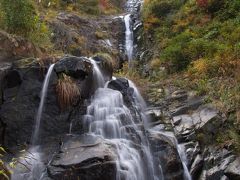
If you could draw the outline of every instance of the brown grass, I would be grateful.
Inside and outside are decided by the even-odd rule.
[[[61,110],[63,110],[72,105],[80,98],[80,90],[76,83],[71,77],[66,75],[67,74],[62,74],[62,76],[58,81],[56,88],[56,90],[58,98],[59,103]]]

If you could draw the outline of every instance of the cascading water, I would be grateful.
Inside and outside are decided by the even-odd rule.
[[[133,35],[131,18],[131,14],[126,14],[128,15],[124,16],[125,28],[126,28],[125,35],[125,46],[126,52],[128,59],[129,63],[129,65],[133,57]]]
[[[47,94],[48,88],[48,86],[53,69],[55,64],[52,64],[49,68],[44,81],[43,86],[41,93],[41,97],[40,104],[38,109],[36,118],[35,123],[34,129],[31,142],[32,142],[33,146],[34,145],[37,143],[39,134],[39,130],[41,121],[42,114],[44,106],[45,99]]]
[[[151,155],[146,138],[141,129],[138,125],[141,124],[141,118],[134,119],[132,115],[130,110],[124,105],[122,94],[118,91],[110,89],[105,86],[104,88],[98,88],[95,93],[90,104],[87,109],[87,113],[84,118],[84,123],[87,131],[92,134],[96,135],[101,136],[105,139],[114,144],[117,150],[117,154],[118,158],[117,163],[117,173],[116,178],[120,180],[120,179],[131,180],[146,180],[144,179],[154,180],[154,172],[153,163]],[[96,64],[93,63],[95,68]]]

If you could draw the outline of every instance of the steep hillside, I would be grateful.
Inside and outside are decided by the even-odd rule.
[[[232,142],[238,152],[240,148],[239,140],[240,122],[240,53],[240,1],[236,0],[187,0],[183,1],[167,0],[145,0],[142,16],[144,24],[144,28],[143,32],[144,36],[141,41],[142,46],[145,50],[141,56],[140,60],[144,62],[143,72],[150,77],[152,84],[159,84],[159,86],[174,86],[196,91],[198,95],[205,95],[206,102],[212,102],[219,109],[228,115],[228,121],[225,122],[225,127],[219,130],[216,141],[221,144]],[[149,94],[154,94],[149,100],[156,100],[154,90],[150,88]]]

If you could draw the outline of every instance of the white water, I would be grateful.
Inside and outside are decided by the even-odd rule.
[[[131,18],[131,14],[126,14],[128,15],[124,16],[125,28],[126,28],[125,33],[125,46],[126,52],[128,59],[130,65],[130,63],[133,57],[133,38],[134,40],[133,34]]]
[[[89,59],[93,66],[93,70],[94,80],[98,88],[99,87],[104,87],[105,81],[100,69],[99,68],[95,60],[91,58],[89,58]]]
[[[45,99],[47,95],[49,81],[55,64],[52,64],[49,68],[43,84],[43,87],[41,93],[41,98],[40,103],[37,114],[36,118],[35,123],[34,129],[31,142],[32,142],[33,146],[34,145],[37,143],[39,134],[39,130],[41,121],[42,114],[45,101]]]

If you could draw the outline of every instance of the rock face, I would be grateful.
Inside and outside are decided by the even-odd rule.
[[[70,133],[69,132],[71,122],[75,123],[76,125],[73,131],[81,132],[81,115],[85,114],[85,106],[83,100],[90,97],[92,88],[93,69],[92,64],[86,58],[66,57],[56,63],[53,73],[52,73],[48,89],[48,94],[46,99],[41,122],[41,127],[40,136],[44,144],[44,139],[54,136],[58,140],[64,134]],[[1,83],[3,85],[1,93],[2,95],[2,103],[0,111],[0,121],[3,126],[1,126],[1,138],[0,136],[1,143],[8,147],[13,147],[19,144],[29,143],[31,137],[35,119],[35,117],[40,101],[40,93],[42,88],[44,77],[47,71],[47,67],[41,67],[35,59],[29,58],[31,59],[25,59],[14,62],[11,68],[7,67],[2,68]],[[56,93],[56,85],[58,77],[60,73],[65,73],[76,80],[81,90],[81,98],[78,103],[65,111],[61,111],[58,105]]]
[[[68,137],[63,140],[63,144],[59,153],[54,156],[48,168],[48,173],[50,178],[55,179],[61,179],[66,177],[68,179],[74,180],[79,178],[83,180],[116,180],[116,150],[113,145],[109,143],[98,137],[87,135],[79,136]]]
[[[102,52],[110,54],[116,60],[117,64],[121,65],[123,58],[123,48],[119,48],[119,44],[123,44],[124,34],[124,24],[121,18],[106,17],[102,17],[97,19],[81,17],[74,14],[60,13],[55,20],[50,21],[50,26],[53,32],[53,36],[52,38],[55,48],[56,49],[61,50],[65,53],[71,54],[77,56],[91,56],[97,53]]]

